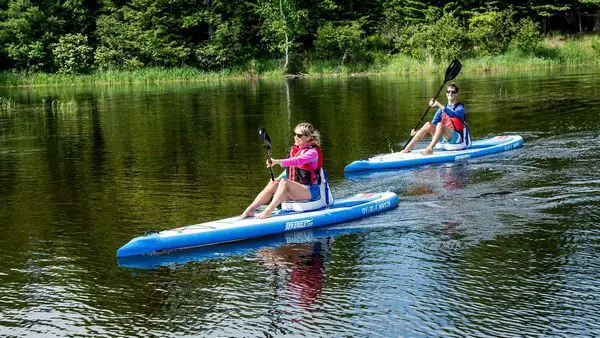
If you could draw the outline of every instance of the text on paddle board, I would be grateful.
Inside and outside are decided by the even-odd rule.
[[[309,220],[305,220],[288,222],[285,225],[285,230],[292,230],[301,229],[313,226],[313,220],[311,219],[307,219]]]
[[[510,144],[504,147],[505,152],[506,151],[517,148],[522,145],[519,143],[512,143],[514,144]]]
[[[386,201],[381,203],[364,207],[361,209],[362,215],[364,215],[387,209],[391,207],[391,201]]]

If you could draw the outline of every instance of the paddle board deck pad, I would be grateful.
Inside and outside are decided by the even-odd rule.
[[[518,135],[503,135],[472,142],[472,146],[467,149],[459,150],[434,150],[433,154],[427,155],[421,155],[420,150],[413,150],[408,153],[401,153],[401,152],[379,155],[367,159],[355,161],[346,166],[344,172],[354,172],[376,170],[394,169],[431,164],[454,162],[468,159],[502,152],[521,147],[524,142],[523,138]]]
[[[365,217],[396,207],[398,203],[398,196],[392,192],[382,193],[361,193],[345,199],[335,200],[334,204],[326,208],[305,212],[286,211],[276,210],[269,219],[259,219],[255,217],[242,218],[238,216],[230,218],[177,228],[144,235],[133,239],[117,250],[117,257],[154,254],[237,241],[294,231],[303,230]]]

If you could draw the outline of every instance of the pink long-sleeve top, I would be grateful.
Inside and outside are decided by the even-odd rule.
[[[299,166],[307,164],[310,169],[313,170],[317,169],[318,163],[318,152],[315,148],[311,148],[302,154],[298,156],[288,158],[281,161],[281,166],[284,167],[295,166]]]

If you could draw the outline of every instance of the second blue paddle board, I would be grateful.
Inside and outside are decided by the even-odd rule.
[[[408,153],[403,153],[399,152],[379,155],[367,159],[355,161],[346,166],[344,172],[355,172],[375,170],[381,170],[401,168],[431,164],[454,162],[463,160],[502,152],[521,147],[524,142],[523,138],[518,135],[504,135],[485,139],[474,141],[471,147],[466,149],[453,151],[445,150],[434,150],[433,154],[427,155],[420,154],[420,150],[413,150]]]

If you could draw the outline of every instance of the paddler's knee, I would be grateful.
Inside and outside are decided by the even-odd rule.
[[[279,184],[279,181],[275,180],[276,181],[269,181],[265,189],[265,191],[271,192],[269,193],[274,193],[276,190]]]
[[[286,179],[282,179],[279,183],[279,185],[284,186],[282,187],[287,188],[289,184],[289,181]]]

